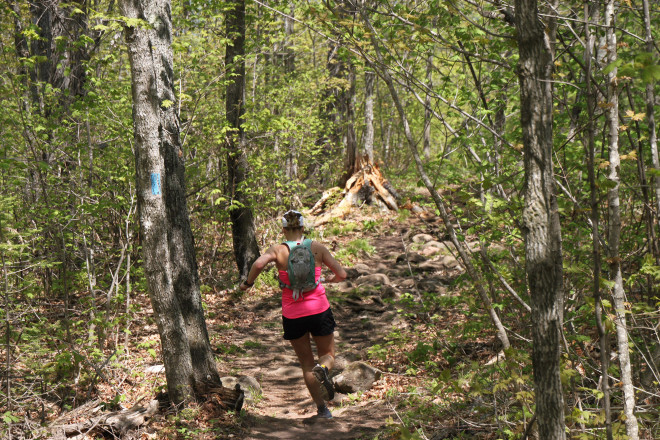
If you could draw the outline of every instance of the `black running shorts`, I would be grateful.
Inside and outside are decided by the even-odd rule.
[[[318,314],[292,319],[282,317],[284,333],[283,338],[286,340],[294,340],[300,338],[309,332],[314,336],[326,336],[333,333],[336,325],[331,308],[328,308],[327,310]]]

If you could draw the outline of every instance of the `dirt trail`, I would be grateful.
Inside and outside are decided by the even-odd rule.
[[[224,354],[223,365],[231,369],[232,375],[243,375],[256,377],[264,392],[254,400],[246,403],[248,430],[247,439],[372,439],[385,428],[388,419],[398,420],[394,409],[383,399],[364,399],[357,395],[337,394],[334,400],[329,403],[334,419],[314,421],[315,407],[305,387],[299,365],[293,349],[281,336],[280,300],[278,294],[255,301],[245,297],[241,306],[247,308],[244,322],[229,329],[221,330],[234,345],[242,348],[240,353]],[[336,335],[337,355],[352,360],[368,360],[367,349],[377,343],[381,343],[394,326],[407,325],[382,298],[394,296],[411,289],[415,284],[426,283],[426,288],[441,289],[448,272],[441,265],[442,255],[427,259],[406,251],[404,244],[410,245],[410,239],[400,225],[392,222],[388,233],[368,238],[375,251],[366,261],[354,265],[355,269],[350,270],[348,283],[326,286],[338,326]],[[410,275],[411,263],[416,269],[415,281]],[[387,286],[381,286],[383,276],[387,277]],[[427,269],[418,269],[425,264]]]

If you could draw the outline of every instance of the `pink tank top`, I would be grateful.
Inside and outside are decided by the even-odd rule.
[[[282,290],[282,315],[287,318],[293,319],[316,314],[323,312],[331,306],[325,294],[325,288],[319,283],[314,289],[304,293],[303,298],[296,301],[293,300],[293,291],[285,286]],[[279,270],[279,278],[284,283],[289,284],[289,279],[287,271]],[[320,279],[322,267],[315,267],[315,280],[318,281]]]

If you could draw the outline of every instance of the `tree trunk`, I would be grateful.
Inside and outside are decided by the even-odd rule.
[[[177,147],[178,131],[174,136],[166,131],[179,128],[165,114],[168,108],[175,108],[171,79],[173,73],[171,40],[172,31],[170,0],[141,0],[136,2],[125,0],[121,3],[124,16],[149,20],[150,28],[129,27],[125,30],[132,77],[133,111],[133,124],[135,135],[135,150],[136,184],[145,276],[160,335],[168,389],[171,401],[177,405],[194,397],[195,383],[191,353],[180,301],[176,294],[175,265],[172,246],[168,237],[172,227],[168,213],[168,203],[177,203],[178,194],[169,194],[177,175],[170,177],[166,165],[172,165],[171,155],[180,153]]]
[[[342,60],[338,57],[337,53],[340,48],[339,44],[332,44],[328,49],[326,62],[326,66],[328,77],[328,84],[323,93],[322,102],[326,103],[319,116],[327,125],[327,137],[318,140],[317,144],[326,146],[323,149],[324,159],[331,160],[335,157],[341,154],[341,117],[338,102],[341,91],[338,84],[343,81],[345,68]],[[325,183],[325,177],[321,176],[321,184]]]
[[[227,141],[228,146],[227,161],[229,184],[229,193],[236,206],[232,206],[230,213],[232,228],[234,253],[239,273],[241,279],[246,278],[252,264],[259,256],[259,249],[257,244],[253,214],[249,199],[245,194],[243,188],[248,176],[248,165],[245,153],[245,138],[241,120],[245,112],[244,103],[245,73],[245,0],[232,0],[226,19],[226,30],[229,41],[226,48],[225,61],[229,83],[226,90],[226,117],[232,131],[228,134]]]
[[[31,54],[41,57],[40,62],[35,64],[35,78],[40,83],[50,83],[55,87],[59,87],[59,81],[56,81],[53,74],[53,60],[57,65],[56,53],[53,53],[53,39],[57,37],[57,33],[53,28],[53,16],[57,9],[56,3],[50,5],[44,1],[36,1],[29,4],[33,23],[39,28],[39,38],[33,40],[31,44]],[[38,86],[32,88],[33,96],[33,102],[37,103],[42,113],[48,113],[41,95]]]
[[[86,78],[84,62],[89,59],[89,52],[85,44],[81,42],[81,37],[88,33],[88,23],[87,4],[86,0],[78,0],[65,4],[59,0],[51,1],[42,0],[29,3],[34,24],[39,27],[40,38],[33,40],[32,51],[33,55],[39,55],[44,57],[41,62],[37,64],[37,79],[44,84],[49,84],[59,91],[59,104],[66,108],[75,98],[84,94],[84,87]],[[35,95],[34,99],[43,103],[43,97]],[[46,105],[44,114],[49,115],[51,109]],[[80,9],[83,13],[73,12],[73,8]]]
[[[357,141],[354,124],[355,116],[353,103],[355,95],[355,67],[352,63],[348,63],[347,69],[348,81],[349,86],[341,91],[339,97],[339,105],[341,124],[343,128],[343,139],[346,150],[345,163],[345,173],[341,183],[344,184],[359,168],[358,162],[359,158],[358,152]]]
[[[322,118],[326,120],[329,126],[330,137],[328,141],[329,147],[325,149],[326,158],[330,161],[344,153],[343,171],[337,185],[343,187],[350,178],[359,168],[358,162],[359,160],[357,140],[354,125],[355,68],[352,58],[343,50],[342,43],[343,37],[340,32],[335,32],[334,36],[337,42],[332,44],[328,51],[327,66],[330,85],[326,88],[324,100],[327,104]],[[340,22],[354,19],[354,6],[342,0],[330,8],[333,15],[333,20]]]
[[[295,52],[292,46],[292,37],[294,30],[294,25],[295,21],[293,17],[295,9],[295,4],[289,1],[289,11],[290,15],[286,15],[284,18],[285,38],[283,50],[284,56],[284,64],[285,74],[288,79],[295,71]],[[285,176],[288,181],[293,181],[297,179],[298,175],[298,160],[295,140],[290,137],[287,140],[287,154],[285,164]]]
[[[432,117],[430,93],[433,87],[432,80],[433,59],[433,55],[429,54],[426,61],[426,85],[428,89],[425,95],[424,106],[424,121],[423,144],[423,156],[426,162],[430,160],[431,130],[431,121]]]
[[[172,262],[174,290],[181,307],[192,361],[195,380],[196,392],[202,392],[204,383],[219,384],[220,380],[208,335],[202,302],[193,234],[190,223],[186,194],[184,155],[181,146],[179,120],[175,110],[176,106],[172,105],[161,110],[161,124],[162,128],[161,149],[165,167],[164,184],[164,192],[166,199],[166,211],[168,223],[168,234],[169,250]],[[163,95],[164,99],[175,102],[172,70],[164,70],[169,74],[164,85]]]
[[[14,21],[14,44],[17,57],[26,60],[30,57],[30,54],[27,39],[24,34],[24,27],[21,16],[20,6],[18,0],[13,0],[11,3]],[[22,83],[25,88],[24,92],[23,106],[25,110],[28,108],[29,100],[27,93],[28,88],[31,78],[33,85],[36,78],[33,69],[27,69],[24,63],[19,63],[18,73],[22,78]]]
[[[626,321],[625,291],[624,292],[619,249],[621,229],[619,187],[620,183],[620,159],[618,141],[619,122],[618,115],[619,109],[617,79],[617,70],[615,67],[607,76],[607,90],[608,106],[607,115],[609,126],[609,172],[607,177],[610,182],[610,188],[607,195],[608,201],[609,232],[608,236],[609,246],[608,259],[611,279],[614,283],[612,295],[616,318],[616,331],[622,387],[624,396],[624,408],[626,431],[629,439],[635,440],[639,438],[637,421],[634,414],[635,400],[629,352],[628,335]],[[607,53],[607,61],[609,66],[617,60],[617,40],[615,32],[615,9],[614,0],[608,0],[606,5],[605,18]]]
[[[284,22],[285,38],[283,50],[284,62],[284,68],[287,73],[291,73],[295,71],[295,51],[292,47],[291,39],[294,31],[294,27],[295,19],[294,21],[295,4],[292,0],[288,3],[289,9],[289,15],[284,15]]]
[[[610,351],[609,336],[603,321],[603,309],[602,298],[600,289],[601,263],[599,220],[600,214],[598,188],[596,184],[595,139],[594,115],[596,107],[597,93],[591,82],[592,74],[592,67],[593,49],[595,45],[595,39],[590,30],[591,21],[590,6],[585,3],[585,34],[586,44],[584,58],[585,66],[586,90],[588,121],[587,121],[585,146],[587,151],[587,157],[588,177],[590,189],[590,197],[592,230],[593,280],[593,290],[596,324],[599,336],[601,371],[603,399],[603,408],[605,415],[606,438],[612,440],[613,436],[610,403],[609,369]],[[596,5],[592,8],[594,14],[598,14],[600,6]]]
[[[552,77],[553,55],[543,24],[539,18],[537,1],[515,0],[515,15],[519,52],[518,74],[521,92],[521,121],[523,137],[525,174],[525,203],[523,211],[523,229],[526,251],[526,270],[532,303],[533,341],[532,363],[534,373],[536,409],[540,439],[549,440],[566,438],[563,394],[560,377],[560,346],[563,316],[563,278],[561,237],[552,160],[553,145],[552,120]]]
[[[86,63],[90,58],[90,52],[88,47],[88,43],[83,43],[82,38],[89,34],[88,19],[88,9],[89,0],[77,0],[69,4],[69,8],[77,8],[83,11],[83,13],[70,13],[67,22],[70,23],[68,32],[71,36],[69,51],[69,56],[68,73],[64,72],[65,82],[65,87],[69,92],[69,97],[66,104],[68,105],[72,100],[85,94],[85,88],[87,77],[85,69],[87,68]]]
[[[373,152],[374,144],[374,86],[376,75],[373,71],[367,70],[365,72],[365,121],[364,144],[364,150],[365,154],[368,158],[370,163],[374,163],[374,150]]]
[[[656,172],[654,178],[656,201],[656,225],[660,216],[660,159],[658,153],[657,139],[654,112],[655,99],[654,86],[654,82],[649,82],[646,86],[646,115],[648,123],[649,135],[649,141],[652,157],[652,163]],[[655,53],[655,46],[652,33],[649,0],[643,0],[644,19],[645,29],[646,51],[652,54]]]

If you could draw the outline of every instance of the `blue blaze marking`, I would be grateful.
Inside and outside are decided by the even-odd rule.
[[[160,195],[160,173],[152,173],[151,176],[151,184],[152,194],[155,195]]]

